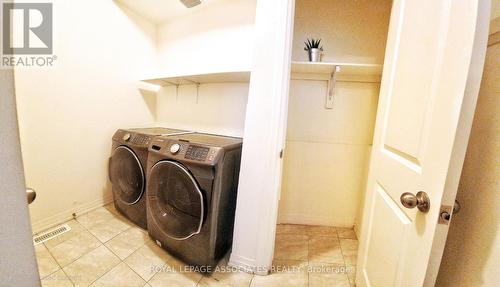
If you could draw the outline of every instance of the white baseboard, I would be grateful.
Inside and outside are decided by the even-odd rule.
[[[269,275],[269,266],[257,266],[254,259],[249,258],[231,253],[228,264],[230,266],[235,267],[245,272],[257,275],[263,275],[261,276]]]
[[[62,223],[67,221],[73,219],[73,212],[78,216],[105,205],[113,201],[112,194],[108,194],[102,198],[73,207],[55,214],[49,217],[40,220],[32,221],[32,229],[33,235],[44,230]]]
[[[242,256],[231,253],[230,258],[228,264],[230,266],[235,267],[245,272],[258,275],[268,275],[269,273],[269,267],[262,267],[256,266],[256,263],[254,259],[252,259]]]
[[[308,214],[288,213],[280,213],[278,219],[278,223],[283,224],[292,224],[315,225],[331,226],[351,228],[354,226],[354,222],[348,222],[340,220],[330,216],[320,216]]]

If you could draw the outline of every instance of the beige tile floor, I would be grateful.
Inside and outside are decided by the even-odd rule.
[[[271,276],[256,276],[229,268],[233,272],[223,272],[227,266],[227,257],[219,263],[220,269],[209,276],[194,272],[179,271],[185,265],[154,244],[145,231],[133,225],[115,211],[112,205],[107,205],[67,222],[72,227],[71,231],[35,247],[39,271],[42,281],[42,286],[126,286],[150,287],[201,286],[207,287],[218,286],[251,287],[282,286],[354,286],[353,282],[357,250],[357,241],[353,230],[331,227],[295,225],[278,225],[276,238],[275,259]]]

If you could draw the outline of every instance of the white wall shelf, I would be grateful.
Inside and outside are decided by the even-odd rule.
[[[248,83],[250,79],[250,71],[236,71],[232,72],[211,73],[192,75],[174,75],[168,76],[141,80],[144,82],[155,85],[160,86],[171,86],[194,85],[198,85],[210,83]]]
[[[292,61],[292,71],[291,78],[297,80],[325,80],[327,81],[331,79],[336,67],[339,67],[336,73],[335,77],[337,81],[358,82],[381,82],[382,68],[384,66],[376,64],[341,63],[325,62],[304,62]]]
[[[293,80],[324,80],[328,82],[328,86],[325,103],[325,109],[332,109],[334,104],[334,98],[336,82],[355,82],[378,83],[381,81],[382,65],[372,64],[340,63],[318,62],[300,62],[292,61],[291,78]]]

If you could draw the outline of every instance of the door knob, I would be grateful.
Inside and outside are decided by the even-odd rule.
[[[421,212],[426,213],[429,211],[430,207],[430,200],[428,196],[425,192],[421,191],[420,191],[415,195],[409,192],[406,192],[401,195],[400,200],[403,206],[410,209],[417,207]]]
[[[36,191],[31,188],[27,188],[26,191],[28,204],[30,204],[35,200],[36,196]]]

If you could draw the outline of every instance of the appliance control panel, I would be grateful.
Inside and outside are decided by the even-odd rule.
[[[183,141],[170,140],[162,138],[155,138],[150,145],[150,151],[159,152],[168,156],[174,159],[208,163],[209,165],[214,163],[221,148],[212,146],[206,146],[202,144],[194,143]]]
[[[131,142],[138,145],[148,145],[150,140],[150,136],[146,135],[136,134],[132,137]]]
[[[207,147],[193,145],[189,145],[189,146],[185,154],[185,158],[188,159],[199,161],[206,161],[210,149]]]
[[[113,140],[118,142],[121,143],[131,144],[139,146],[148,146],[154,137],[153,136],[139,133],[132,132],[125,130],[119,130],[113,135]]]

